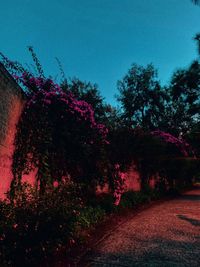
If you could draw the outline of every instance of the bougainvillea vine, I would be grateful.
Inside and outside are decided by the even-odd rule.
[[[150,133],[153,135],[153,136],[161,138],[164,142],[171,144],[178,148],[178,149],[182,155],[186,157],[190,155],[191,153],[194,157],[194,152],[192,150],[190,146],[186,141],[181,138],[178,138],[174,136],[169,133],[164,132],[160,130],[157,130]]]
[[[13,170],[14,178],[13,183],[14,187],[19,184],[24,173],[28,173],[35,168],[38,168],[37,176],[37,180],[42,191],[44,191],[48,183],[52,184],[54,180],[59,181],[64,176],[70,176],[86,184],[97,184],[100,178],[102,183],[103,173],[99,179],[95,176],[101,172],[99,168],[102,157],[102,147],[108,144],[107,137],[108,130],[103,124],[99,124],[95,121],[94,112],[90,104],[84,101],[77,100],[70,92],[63,92],[59,85],[55,84],[51,79],[46,79],[42,77],[35,77],[24,71],[21,76],[15,74],[14,78],[27,89],[27,95],[28,99],[24,107],[17,129],[17,133],[15,143],[15,148],[13,164]]]

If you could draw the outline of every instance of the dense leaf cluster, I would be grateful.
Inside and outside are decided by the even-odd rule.
[[[17,127],[17,133],[15,143],[15,150],[13,158],[13,169],[14,179],[12,185],[14,188],[19,186],[24,173],[28,173],[32,170],[37,169],[37,179],[41,192],[44,192],[47,185],[52,185],[54,181],[61,181],[63,177],[69,176],[75,180],[89,185],[93,182],[95,186],[98,182],[98,177],[102,181],[103,173],[101,170],[102,149],[107,143],[106,139],[108,130],[104,125],[96,122],[94,116],[94,112],[90,104],[82,100],[77,100],[70,91],[64,92],[58,85],[54,84],[52,80],[48,79],[31,77],[24,72],[21,77],[15,77],[19,80],[32,92],[24,107],[20,120]],[[100,173],[101,171],[101,175],[96,175]]]

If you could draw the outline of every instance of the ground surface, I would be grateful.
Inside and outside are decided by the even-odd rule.
[[[161,203],[141,212],[120,226],[95,247],[87,257],[84,266],[99,267],[99,266],[106,267],[132,266],[173,267],[178,266],[182,267],[189,266],[191,267],[200,266],[200,187],[198,187],[193,190],[186,193],[178,198]]]

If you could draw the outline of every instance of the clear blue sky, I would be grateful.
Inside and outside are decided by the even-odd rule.
[[[46,75],[57,75],[59,71],[54,58],[58,57],[63,65],[66,75],[72,77],[76,76],[83,80],[94,82],[98,84],[102,94],[110,104],[115,104],[114,96],[117,92],[116,81],[122,78],[133,63],[145,65],[152,62],[158,70],[159,76],[162,84],[167,83],[173,71],[178,67],[186,66],[197,57],[196,47],[192,38],[200,29],[200,8],[192,4],[190,0],[65,0],[0,0],[0,50],[10,58],[18,60],[23,63],[30,63],[31,59],[26,49],[27,45],[32,45],[37,53],[45,70]]]

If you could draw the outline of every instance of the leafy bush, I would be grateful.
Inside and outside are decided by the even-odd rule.
[[[104,210],[101,207],[97,206],[98,207],[85,206],[81,211],[77,222],[81,228],[86,229],[91,227],[98,223],[104,219],[106,214]]]
[[[168,189],[173,190],[179,191],[192,185],[195,180],[198,180],[200,173],[200,161],[199,159],[191,158],[173,158],[169,159],[161,160],[159,164],[160,165],[160,169],[159,173],[160,177],[164,180],[166,184],[165,185]]]
[[[32,169],[37,169],[37,178],[41,193],[44,193],[46,186],[53,183],[53,181],[61,181],[63,176],[69,176],[75,180],[85,184],[91,187],[103,182],[103,175],[101,166],[102,152],[103,147],[106,143],[106,138],[107,130],[105,126],[95,122],[94,112],[91,106],[84,101],[80,101],[74,98],[70,92],[66,93],[50,79],[36,78],[24,72],[20,78],[27,88],[35,88],[35,93],[30,95],[26,103],[17,127],[17,134],[15,140],[15,148],[12,167],[14,179],[12,185],[13,190],[20,185],[21,179],[24,173],[29,173]]]
[[[96,197],[92,203],[91,203],[93,207],[96,207],[97,206],[104,210],[107,214],[111,213],[111,212],[115,211],[116,206],[114,204],[114,198],[112,194],[107,193],[103,193],[97,196]]]
[[[14,202],[6,201],[0,202],[0,265],[11,266],[38,266],[38,260],[55,253],[63,248],[69,249],[78,238],[79,233],[77,231],[80,212],[83,208],[83,203],[80,194],[80,188],[74,184],[62,184],[57,187],[49,189],[43,196],[38,196],[37,190],[26,184],[23,184],[21,190]]]
[[[133,208],[141,204],[149,202],[151,199],[151,195],[146,193],[145,191],[145,193],[141,191],[136,191],[138,192],[132,191],[126,191],[122,196],[120,204],[120,208]]]

